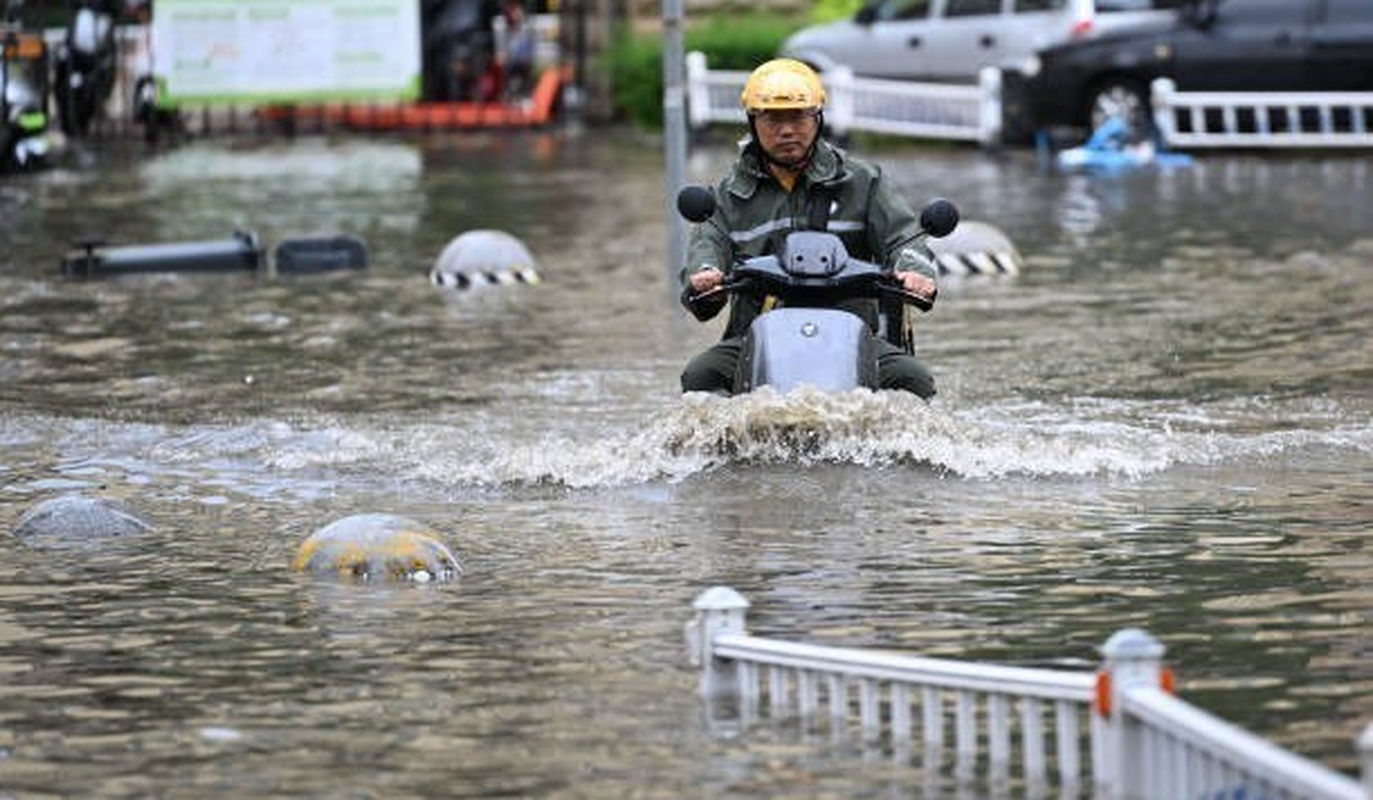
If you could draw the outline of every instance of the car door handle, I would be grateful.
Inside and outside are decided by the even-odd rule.
[[[983,49],[987,49],[993,47],[996,41],[995,37],[989,34],[984,34],[979,39],[979,44]]]

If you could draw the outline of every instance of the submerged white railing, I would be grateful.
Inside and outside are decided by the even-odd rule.
[[[1005,788],[1017,773],[1027,796],[1040,796],[1053,784],[1066,797],[1090,786],[1092,796],[1120,800],[1278,800],[1373,800],[1373,724],[1359,741],[1365,786],[1342,774],[1288,752],[1175,698],[1167,690],[1171,680],[1162,665],[1163,646],[1138,628],[1117,632],[1105,645],[1102,671],[1092,673],[1000,666],[786,642],[751,636],[745,631],[746,600],[731,588],[715,587],[695,600],[696,618],[686,627],[691,662],[701,668],[700,691],[710,703],[728,705],[746,723],[761,715],[764,705],[771,718],[797,717],[810,726],[827,719],[832,731],[846,730],[856,721],[859,734],[868,741],[886,740],[899,753],[918,737],[924,748],[926,770],[941,770],[949,753],[945,733],[953,731],[953,774],[961,783],[984,779],[992,786]]]
[[[1151,88],[1155,120],[1164,141],[1171,146],[1264,148],[1277,147],[1335,148],[1340,147],[1373,147],[1373,92],[1322,92],[1300,93],[1248,92],[1178,92],[1172,79],[1162,78],[1154,81]]]
[[[854,130],[913,137],[960,140],[994,145],[1001,136],[1001,71],[991,68],[982,70],[978,85],[925,83],[856,77],[850,69],[842,67],[825,72],[827,98],[825,118],[830,128],[841,135]],[[709,70],[706,56],[697,50],[686,55],[688,119],[692,128],[700,128],[713,123],[746,121],[738,100],[749,73],[744,71]]]

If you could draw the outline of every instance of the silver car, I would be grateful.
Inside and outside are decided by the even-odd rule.
[[[786,39],[779,54],[803,61],[822,71],[845,65],[861,76],[947,82],[974,82],[983,66],[1016,66],[1040,48],[1169,15],[1155,6],[1175,5],[1177,0],[1043,0],[872,0],[850,19],[805,28]]]

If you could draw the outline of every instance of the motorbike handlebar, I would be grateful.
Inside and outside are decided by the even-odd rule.
[[[896,299],[905,304],[912,305],[924,312],[931,310],[938,295],[937,287],[929,297],[910,292],[897,282],[893,273],[887,273],[887,277],[890,282],[877,283],[877,290],[882,296]]]
[[[684,288],[681,298],[683,306],[699,320],[704,321],[714,317],[723,306],[726,298],[731,292],[743,290],[753,282],[745,278],[735,280],[726,280],[719,285],[703,292],[693,294],[689,282]]]
[[[756,282],[748,278],[728,279],[719,285],[703,292],[693,294],[689,283],[685,288],[682,297],[682,301],[689,311],[699,318],[707,319],[713,316],[723,305],[725,297],[736,292],[753,290]],[[908,291],[896,280],[894,272],[883,272],[872,286],[878,296],[894,299],[902,303],[914,306],[922,311],[930,311],[938,295],[938,290],[928,297]]]

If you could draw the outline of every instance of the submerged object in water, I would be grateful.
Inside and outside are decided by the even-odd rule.
[[[434,530],[428,526],[405,517],[388,514],[364,514],[342,518],[322,528],[303,542],[291,564],[292,569],[319,575],[330,575],[367,580],[408,580],[420,582],[452,579],[463,571],[460,563]]]
[[[430,279],[437,286],[462,290],[484,285],[499,285],[516,283],[537,284],[540,280],[535,260],[526,246],[516,237],[503,231],[487,229],[478,229],[465,232],[454,238],[442,251],[430,273]]]
[[[73,277],[176,271],[214,272],[256,270],[262,265],[262,249],[255,233],[237,231],[231,236],[224,239],[110,247],[95,239],[82,240],[63,258],[63,274]]]
[[[1093,169],[1107,171],[1147,167],[1183,167],[1190,166],[1195,162],[1190,155],[1158,150],[1149,145],[1118,150],[1106,149],[1096,150],[1085,147],[1070,148],[1057,154],[1058,165],[1064,169]]]
[[[1162,168],[1191,166],[1194,162],[1193,158],[1186,154],[1169,151],[1161,140],[1151,140],[1131,141],[1129,124],[1118,117],[1111,117],[1100,125],[1083,145],[1061,151],[1056,155],[1056,162],[1059,168],[1069,170],[1080,169],[1106,171],[1113,171],[1153,166]]]
[[[118,246],[107,246],[98,239],[81,240],[63,257],[62,270],[66,276],[82,278],[164,272],[208,273],[258,271],[268,266],[264,250],[255,232],[236,231],[232,236],[221,239]],[[283,239],[273,251],[273,272],[280,275],[317,274],[345,269],[361,269],[367,267],[368,255],[365,243],[356,237],[344,235],[323,235]]]
[[[276,275],[311,275],[344,270],[359,270],[368,267],[369,256],[366,244],[358,237],[347,235],[326,235],[322,236],[296,237],[283,240],[274,247],[271,264]]]
[[[22,516],[14,532],[15,537],[26,543],[39,546],[56,542],[81,542],[98,539],[132,536],[153,529],[151,524],[114,501],[77,495],[66,495],[42,501]]]
[[[1006,235],[998,228],[988,223],[971,220],[962,220],[952,233],[941,239],[929,239],[928,244],[935,257],[940,275],[1015,275],[1021,271],[1022,259],[1017,249]]]

